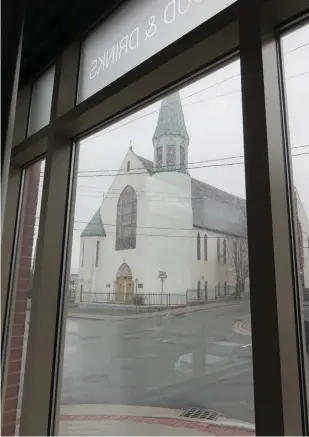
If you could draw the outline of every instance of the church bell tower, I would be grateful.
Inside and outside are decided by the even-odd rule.
[[[154,157],[154,170],[158,172],[161,171],[175,171],[187,173],[188,161],[188,151],[189,139],[185,123],[180,97],[179,92],[177,91],[167,96],[162,100],[158,119],[154,135],[153,134]]]

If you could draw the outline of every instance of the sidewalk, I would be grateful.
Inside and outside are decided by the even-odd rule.
[[[123,315],[120,315],[118,310],[114,316],[112,309],[101,308],[101,313],[99,308],[95,309],[82,309],[74,307],[69,308],[68,313],[68,318],[88,319],[99,320],[121,320],[128,319],[147,318],[167,316],[171,317],[192,312],[208,310],[223,307],[243,304],[244,300],[228,300],[224,301],[217,301],[203,304],[184,307],[178,307],[176,308],[170,307],[164,310],[157,310],[146,312],[130,314],[125,310]]]
[[[65,405],[61,406],[60,417],[59,435],[163,435],[161,436],[177,435],[232,436],[232,435],[243,436],[250,436],[254,435],[254,426],[251,424],[228,420],[224,418],[220,417],[215,421],[183,418],[180,416],[183,411],[163,408],[136,406],[108,405]]]

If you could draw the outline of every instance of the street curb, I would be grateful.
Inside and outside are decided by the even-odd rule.
[[[158,424],[168,426],[191,429],[195,429],[200,431],[204,431],[211,435],[220,436],[230,435],[245,436],[251,436],[255,435],[254,429],[254,425],[244,425],[227,422],[199,421],[193,419],[183,418],[156,417],[148,416],[116,415],[118,414],[94,414],[92,415],[60,415],[60,421],[64,422],[77,421],[102,421],[106,420],[117,421],[128,421],[152,424]]]
[[[223,304],[210,307],[205,307],[196,306],[189,310],[176,312],[174,313],[170,311],[159,311],[140,314],[119,316],[92,314],[70,313],[68,312],[67,318],[74,319],[80,319],[103,320],[109,320],[122,321],[126,319],[131,319],[150,318],[167,316],[171,317],[175,316],[188,314],[193,312],[209,310],[225,307],[235,306],[240,305],[244,303],[244,301],[235,301],[232,303]]]

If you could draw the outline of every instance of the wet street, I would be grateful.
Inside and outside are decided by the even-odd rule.
[[[252,422],[254,421],[251,337],[242,335],[233,331],[232,326],[238,321],[244,319],[249,312],[248,303],[236,306],[224,307],[174,316],[117,320],[92,320],[68,318],[67,325],[62,392],[62,404],[84,404],[99,403],[153,406],[173,408],[185,408],[195,406],[217,411],[227,417]]]

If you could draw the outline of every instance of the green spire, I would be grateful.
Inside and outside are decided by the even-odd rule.
[[[189,140],[188,134],[186,128],[180,97],[178,91],[170,94],[163,99],[161,103],[160,111],[156,128],[153,138],[153,140],[157,139],[165,135],[179,135],[185,139]]]
[[[82,238],[87,237],[105,237],[106,235],[103,223],[101,218],[100,209],[98,209],[92,218],[88,223],[81,235]]]

